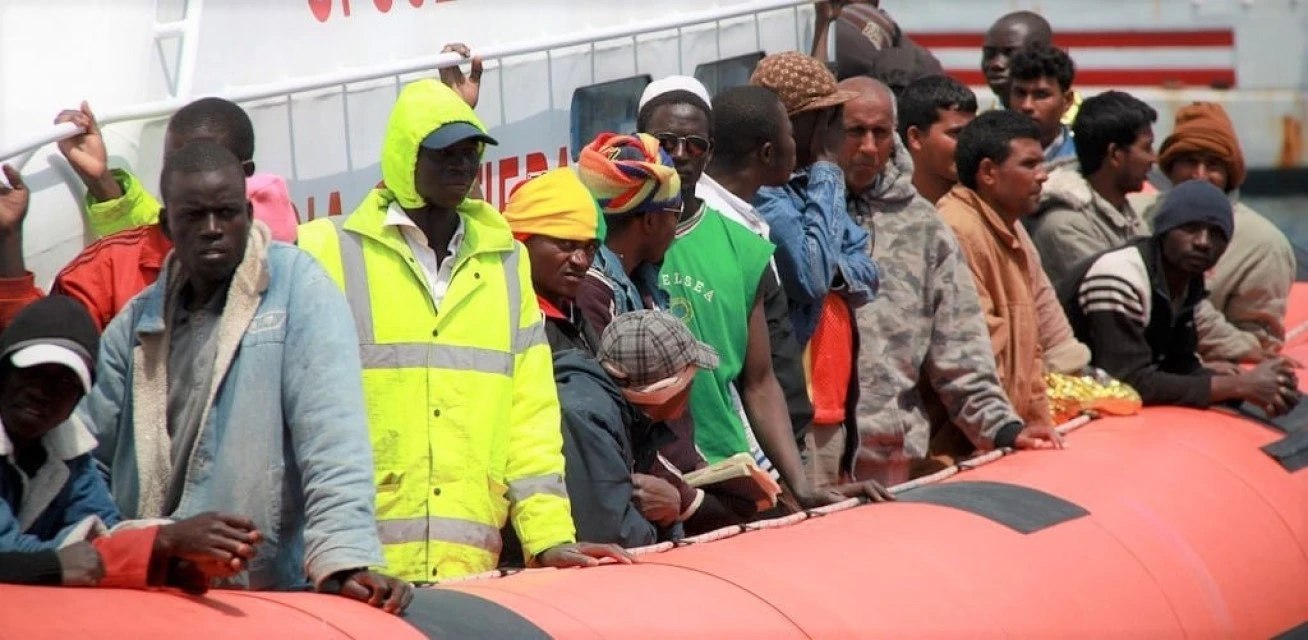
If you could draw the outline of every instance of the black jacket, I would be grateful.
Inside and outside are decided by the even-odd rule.
[[[1187,293],[1175,312],[1163,272],[1161,246],[1155,238],[1139,238],[1120,248],[1101,253],[1079,264],[1060,285],[1058,294],[1076,337],[1091,348],[1093,364],[1136,389],[1145,405],[1176,405],[1206,408],[1210,403],[1211,372],[1203,367],[1197,355],[1198,337],[1194,320],[1194,308],[1207,295],[1202,276],[1194,276],[1187,289]]]
[[[565,477],[578,537],[581,541],[618,544],[626,548],[649,545],[661,538],[659,528],[644,518],[633,501],[631,475],[636,470],[648,469],[657,457],[657,448],[672,436],[662,424],[651,424],[622,396],[621,391],[595,360],[573,350],[556,352],[554,366],[563,424],[563,450],[566,462]]]
[[[0,552],[0,583],[55,586],[61,584],[62,578],[61,564],[56,551],[52,550],[29,552]]]
[[[578,308],[569,304],[567,311],[571,317],[565,318],[546,314],[544,320],[544,328],[548,344],[555,353],[569,349],[577,349],[594,358],[599,348],[599,337],[592,326],[585,319]]]

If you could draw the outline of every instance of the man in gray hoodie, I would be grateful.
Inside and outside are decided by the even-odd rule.
[[[845,129],[852,134],[841,158],[847,181],[850,214],[873,235],[873,258],[885,272],[880,297],[856,311],[861,350],[857,365],[860,388],[857,411],[861,442],[854,470],[858,479],[873,479],[890,486],[930,469],[928,450],[932,432],[951,423],[980,449],[1009,446],[1032,448],[1061,441],[1052,429],[1025,426],[1011,406],[999,382],[987,330],[971,274],[956,239],[930,202],[921,197],[913,185],[913,165],[907,151],[895,136],[895,100],[883,83],[866,78],[846,80],[840,88],[861,93],[845,110]]]

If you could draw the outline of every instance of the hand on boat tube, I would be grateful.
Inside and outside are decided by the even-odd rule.
[[[634,557],[617,545],[581,542],[559,545],[548,549],[537,556],[535,562],[541,566],[558,568],[577,567],[589,567],[598,566],[603,558],[611,559],[620,564],[631,564],[635,562]]]
[[[832,489],[847,498],[864,497],[873,502],[896,501],[894,494],[881,484],[873,480],[838,485]]]
[[[155,539],[154,553],[189,563],[208,578],[224,578],[233,576],[245,570],[248,563],[257,553],[256,546],[262,540],[262,536],[251,520],[240,516],[210,512],[202,514],[161,527]]]
[[[56,551],[61,570],[61,584],[65,586],[95,586],[105,577],[105,568],[100,554],[89,542],[81,541]]]
[[[633,473],[631,478],[634,489],[633,498],[643,517],[656,525],[669,526],[676,522],[681,510],[681,501],[680,494],[669,482],[655,476],[637,473]]]
[[[1051,425],[1030,424],[1023,427],[1016,437],[1013,444],[1015,449],[1024,450],[1047,448],[1061,449],[1066,445],[1063,436]]]
[[[388,613],[397,614],[404,611],[414,598],[414,586],[409,582],[363,569],[355,569],[336,573],[322,585],[321,592],[340,595],[366,603],[371,606],[379,608]]]
[[[802,509],[812,509],[826,506],[847,500],[848,496],[835,489],[814,489],[806,483],[804,487],[796,487],[791,491],[795,500]]]
[[[456,91],[470,107],[475,108],[479,100],[480,84],[483,71],[483,62],[480,56],[472,56],[468,47],[462,43],[446,44],[441,53],[456,52],[466,59],[471,58],[471,74],[466,76],[458,65],[441,69],[439,73],[442,82]]]
[[[57,145],[60,152],[87,186],[92,197],[98,202],[102,202],[123,197],[123,191],[109,171],[107,151],[99,126],[87,102],[83,101],[79,109],[61,111],[54,120],[55,124],[70,122],[82,129],[82,133],[60,140]]]
[[[1244,400],[1259,407],[1270,417],[1276,417],[1284,414],[1297,405],[1300,399],[1297,377],[1288,363],[1278,358],[1260,363],[1253,370],[1240,375],[1243,383],[1242,395]]]

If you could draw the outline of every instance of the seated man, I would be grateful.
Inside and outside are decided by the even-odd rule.
[[[1160,205],[1152,236],[1135,240],[1126,246],[1093,257],[1070,274],[1060,296],[1078,336],[1092,346],[1094,364],[1134,387],[1146,405],[1178,405],[1204,408],[1213,403],[1243,399],[1273,416],[1284,414],[1298,403],[1297,381],[1291,368],[1281,359],[1268,359],[1251,371],[1221,376],[1203,367],[1195,353],[1199,340],[1194,321],[1195,306],[1206,294],[1203,275],[1216,264],[1226,248],[1235,223],[1231,203],[1218,188],[1203,180],[1191,180],[1172,188]]]
[[[1108,91],[1085,99],[1074,127],[1078,164],[1051,171],[1042,191],[1040,208],[1036,214],[1024,220],[1050,280],[1059,287],[1070,270],[1090,256],[1125,244],[1135,238],[1148,233],[1147,226],[1126,197],[1141,189],[1155,160],[1152,125],[1158,117],[1154,109],[1131,95],[1120,91]]]
[[[1239,200],[1239,191],[1247,172],[1237,133],[1223,108],[1217,103],[1197,103],[1177,109],[1174,131],[1161,143],[1158,165],[1170,183],[1177,184],[1193,179],[1206,179],[1226,193],[1234,204],[1235,229],[1226,251],[1206,280],[1210,295],[1195,312],[1200,339],[1199,353],[1206,362],[1258,361],[1276,356],[1285,340],[1284,320],[1290,288],[1295,278],[1296,262],[1293,247],[1278,227]],[[1149,194],[1132,198],[1147,220],[1156,216],[1158,194]]]
[[[530,258],[533,286],[544,318],[546,339],[555,354],[568,349],[579,349],[590,357],[594,357],[600,338],[576,304],[576,299],[597,252],[605,230],[601,212],[596,202],[571,168],[559,168],[532,176],[515,187],[504,206],[503,214],[515,238],[524,245]]]
[[[1076,147],[1071,129],[1062,121],[1074,101],[1072,85],[1075,74],[1075,67],[1067,51],[1041,43],[1036,43],[1017,51],[1011,62],[1010,94],[1008,104],[1011,109],[1030,117],[1036,122],[1048,170],[1076,160]]]
[[[106,528],[120,524],[119,512],[92,457],[96,441],[80,420],[69,418],[77,403],[91,387],[99,334],[86,311],[70,297],[54,296],[33,302],[0,334],[0,477],[0,552],[20,555],[0,562],[11,570],[0,581],[34,584],[70,584],[88,586],[140,587],[169,585],[202,592],[210,580],[238,574],[253,556],[262,534],[246,518],[208,513],[174,523],[133,523],[106,535]]]
[[[973,276],[1002,385],[1017,414],[1028,425],[1051,427],[1052,420],[1043,377],[1043,355],[1039,338],[1039,317],[1032,282],[1036,265],[1033,248],[1022,241],[1020,219],[1035,212],[1046,175],[1037,126],[1030,118],[1011,111],[992,111],[975,118],[959,135],[956,159],[960,183],[937,203],[941,217],[954,231]],[[969,446],[957,437],[951,443],[942,439],[943,453],[965,453]]]
[[[412,586],[368,571],[382,562],[373,508],[374,491],[357,352],[348,306],[322,269],[298,248],[271,241],[267,227],[253,220],[240,161],[217,142],[200,139],[167,156],[160,180],[165,206],[159,222],[175,248],[156,282],[130,303],[105,331],[94,386],[79,409],[78,418],[96,428],[100,443],[95,455],[106,467],[117,505],[128,518],[184,517],[215,508],[250,514],[265,538],[257,558],[231,584],[256,589],[291,589],[310,581],[312,585],[396,609]]]
[[[660,148],[658,140],[646,134],[623,136],[603,133],[581,152],[576,173],[603,210],[607,234],[578,293],[578,301],[585,316],[595,331],[602,333],[615,316],[638,309],[668,309],[668,297],[658,284],[659,266],[674,238],[682,206],[681,182],[670,156]]]

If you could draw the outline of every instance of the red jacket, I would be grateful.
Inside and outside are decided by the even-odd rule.
[[[87,247],[57,275],[50,293],[71,296],[86,307],[100,331],[104,330],[116,314],[137,294],[156,281],[165,258],[173,246],[157,224],[134,228],[105,237]],[[23,276],[14,278],[0,278],[0,331],[4,328],[23,307],[44,295],[34,284],[34,277],[30,272]]]
[[[0,331],[7,327],[14,317],[26,306],[44,295],[34,284],[34,277],[32,273],[28,272],[23,276],[12,278],[0,278]]]
[[[103,579],[95,586],[105,588],[127,588],[142,589],[149,586],[150,571],[155,538],[159,530],[158,526],[143,527],[145,528],[121,530],[110,535],[97,537],[91,543],[100,554],[105,571]]]
[[[171,243],[164,235],[158,224],[130,229],[102,238],[85,249],[57,275],[50,293],[72,296],[86,307],[100,330],[104,330],[116,314],[135,296],[157,280],[165,258],[172,247]]]

